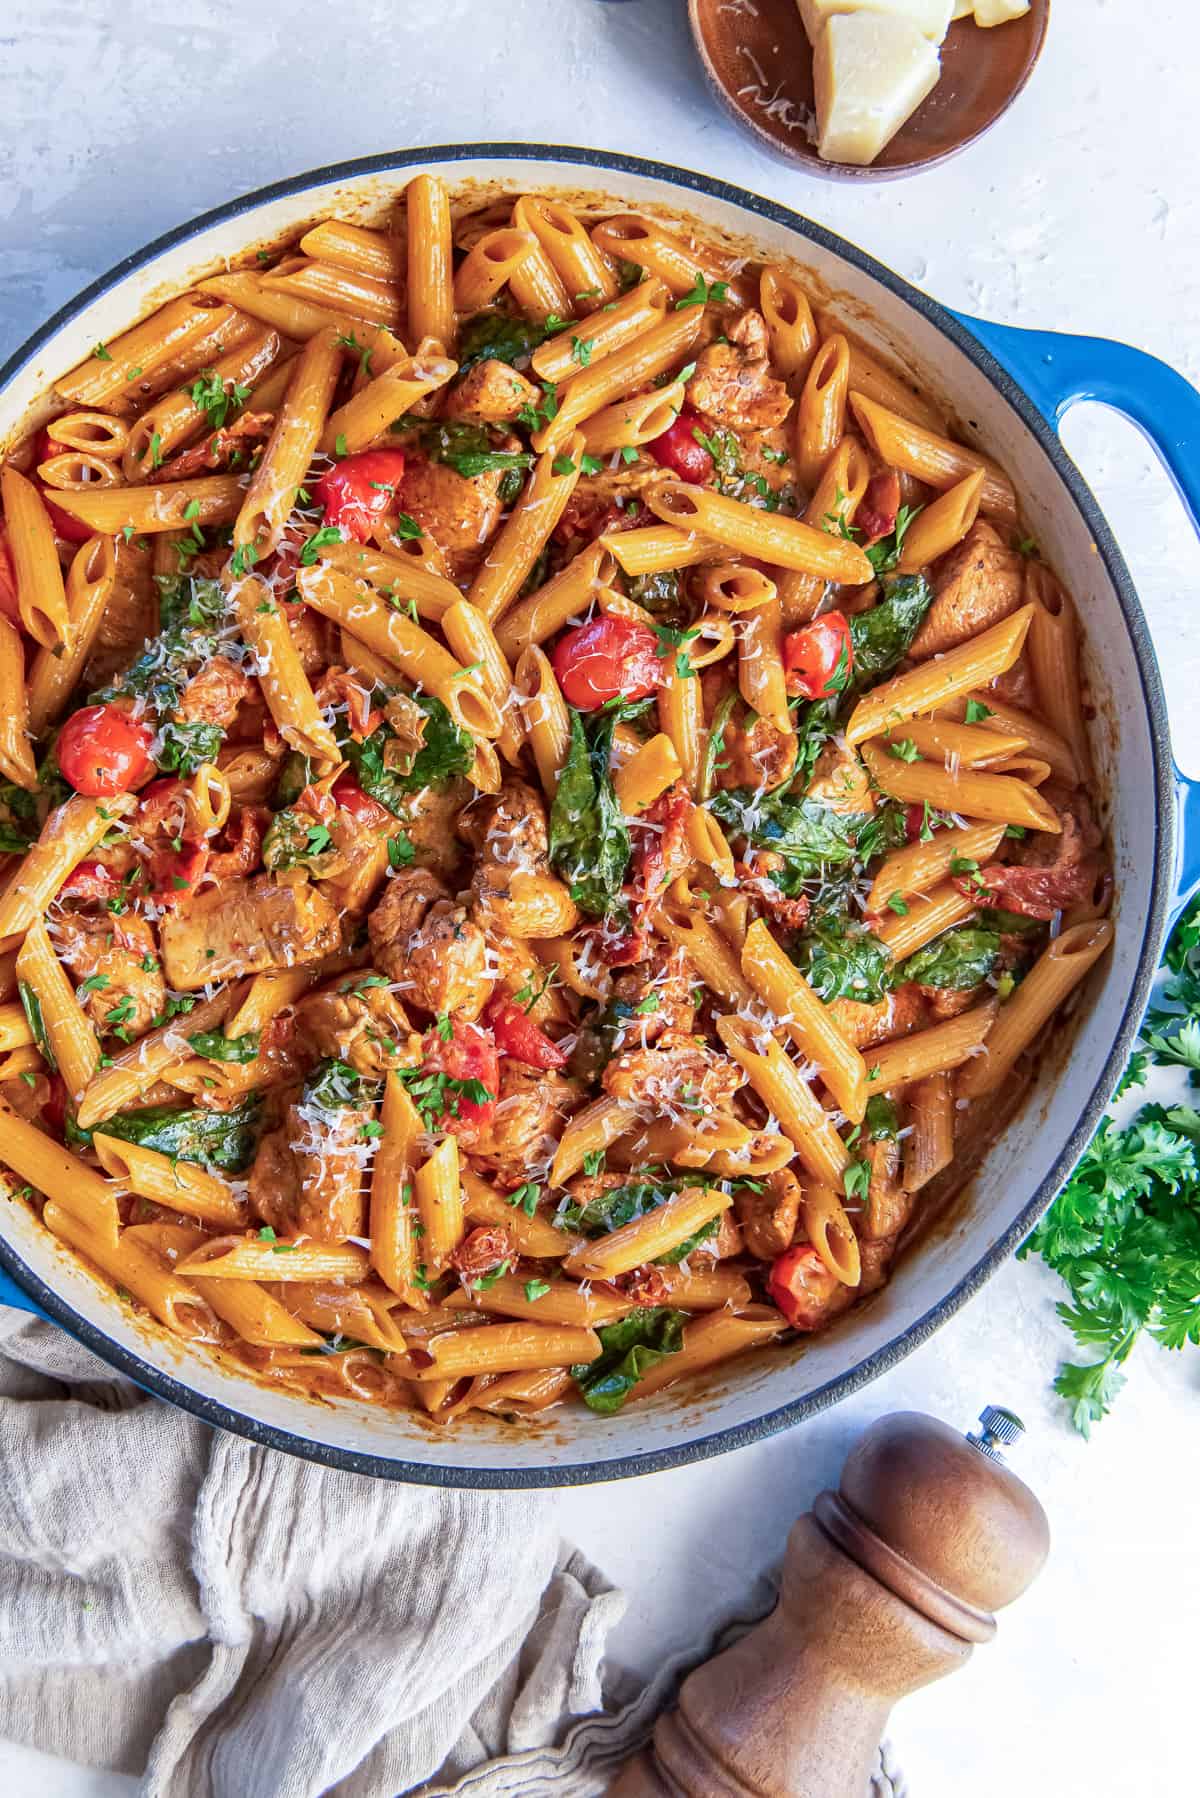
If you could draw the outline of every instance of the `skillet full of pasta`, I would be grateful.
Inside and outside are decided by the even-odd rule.
[[[1110,942],[1108,861],[1095,816],[1074,606],[1021,530],[1013,484],[992,460],[954,440],[937,406],[816,308],[791,269],[744,261],[672,222],[529,195],[458,213],[438,179],[420,175],[404,190],[394,234],[331,219],[170,301],[68,373],[0,470],[0,850],[0,1161],[7,1192],[149,1320],[300,1392],[411,1405],[444,1422],[471,1408],[522,1416],[573,1398],[604,1414],[766,1342],[820,1330],[886,1281],[898,1247],[965,1174],[1062,1006]]]

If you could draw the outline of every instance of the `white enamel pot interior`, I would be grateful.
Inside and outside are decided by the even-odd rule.
[[[1084,484],[1039,414],[971,335],[947,312],[855,248],[776,204],[697,175],[611,153],[481,144],[411,152],[321,170],[241,199],[163,238],[98,281],[30,340],[0,374],[0,443],[51,381],[172,293],[257,246],[293,236],[307,222],[332,213],[370,223],[384,216],[403,184],[423,168],[486,192],[556,189],[610,195],[615,209],[652,208],[690,215],[747,250],[791,261],[858,322],[856,326],[942,400],[963,433],[996,455],[1016,480],[1026,522],[1075,595],[1088,635],[1087,669],[1098,706],[1096,752],[1117,870],[1116,946],[1081,995],[1072,1026],[1051,1048],[1032,1099],[996,1142],[948,1222],[899,1266],[890,1284],[823,1334],[734,1363],[680,1394],[668,1392],[607,1419],[571,1405],[519,1427],[477,1414],[444,1431],[415,1416],[362,1406],[318,1404],[260,1386],[136,1321],[17,1205],[0,1218],[0,1264],[46,1313],[143,1386],[216,1424],[281,1449],[377,1476],[432,1483],[502,1487],[565,1484],[656,1470],[735,1447],[791,1424],[865,1382],[928,1337],[1019,1243],[1082,1151],[1118,1077],[1146,1001],[1163,933],[1173,865],[1172,777],[1162,691],[1144,620],[1117,549]]]

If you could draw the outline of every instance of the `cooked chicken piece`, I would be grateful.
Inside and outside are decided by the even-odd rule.
[[[183,720],[214,724],[226,731],[233,724],[239,705],[256,693],[254,683],[249,676],[224,657],[214,657],[198,674],[189,680],[183,690],[178,707],[178,715]]]
[[[379,1078],[391,1068],[416,1065],[421,1059],[421,1037],[415,1032],[399,998],[386,985],[370,984],[382,977],[368,973],[352,973],[339,976],[333,984],[303,997],[296,1009],[296,1032],[314,1048],[320,1057],[342,1060],[363,1075]]]
[[[849,814],[865,814],[874,812],[875,802],[867,770],[855,752],[847,746],[830,741],[818,756],[806,795],[836,813]]]
[[[250,880],[238,879],[202,892],[186,906],[165,914],[160,923],[160,942],[168,983],[179,989],[194,990],[212,981],[309,964],[341,947],[341,923],[335,907],[311,884],[281,886],[265,873]]]
[[[445,419],[463,419],[484,424],[512,422],[525,405],[534,406],[540,403],[541,393],[530,381],[507,364],[494,358],[477,362],[448,392],[443,413]]]
[[[917,989],[926,1001],[931,1022],[947,1021],[970,1008],[977,996],[977,989],[963,989],[941,988],[920,984]]]
[[[606,1170],[593,1176],[580,1175],[567,1182],[566,1190],[575,1204],[583,1208],[608,1191],[631,1182],[637,1175],[631,1171],[621,1172]]]
[[[1023,651],[1011,668],[991,681],[987,690],[995,695],[1001,702],[1028,712],[1038,712],[1039,702],[1028,654]]]
[[[414,867],[432,871],[440,879],[452,883],[464,859],[462,846],[455,832],[455,823],[472,790],[464,779],[456,778],[441,789],[429,787],[406,798],[399,827],[414,845],[415,852]]]
[[[793,406],[785,383],[771,374],[768,331],[760,312],[748,309],[727,329],[728,342],[715,342],[700,351],[687,391],[690,404],[732,429],[765,430],[781,424]]]
[[[978,520],[961,543],[938,561],[932,572],[934,599],[912,645],[910,656],[919,662],[941,654],[1010,616],[1022,604],[1023,566],[1021,555],[1007,548],[994,527]]]
[[[860,1283],[854,1294],[855,1298],[861,1298],[881,1288],[887,1281],[896,1250],[897,1242],[895,1236],[871,1240],[865,1240],[860,1243],[861,1274]]]
[[[651,939],[649,959],[621,974],[614,982],[613,995],[617,1003],[633,1007],[633,1015],[621,1020],[613,1045],[618,1051],[633,1045],[647,1047],[667,1031],[687,1035],[694,1028],[695,1010],[693,995],[695,982],[684,949],[672,949],[656,937]]]
[[[805,893],[789,898],[777,884],[773,877],[778,871],[783,859],[766,852],[755,853],[753,862],[735,862],[735,870],[741,891],[755,898],[763,911],[787,930],[804,930],[811,910],[811,902]]]
[[[872,1141],[866,1148],[866,1156],[870,1163],[870,1184],[868,1196],[862,1212],[857,1214],[851,1210],[860,1238],[869,1240],[896,1235],[906,1223],[915,1203],[915,1196],[903,1190],[901,1183],[901,1152],[899,1142],[889,1139]]]
[[[388,868],[387,839],[381,829],[375,830],[340,807],[329,824],[333,850],[342,858],[337,870],[319,881],[320,890],[341,913],[358,914],[364,911],[377,892]],[[403,828],[397,823],[397,834]]]
[[[797,754],[797,740],[794,734],[781,733],[766,719],[749,713],[740,700],[734,707],[726,723],[719,751],[715,759],[714,785],[718,788],[759,787],[772,789],[786,781],[794,771]],[[710,714],[726,684],[722,676],[714,670],[714,678],[705,681],[706,710]]]
[[[366,1220],[363,1190],[364,1128],[371,1120],[371,1110],[350,1104],[328,1109],[301,1098],[288,1108],[284,1126],[262,1138],[249,1180],[250,1205],[282,1236],[309,1236],[321,1241],[339,1241],[364,1234]],[[281,1275],[287,1270],[281,1255]]]
[[[107,684],[116,673],[127,668],[157,629],[158,609],[158,591],[153,578],[153,559],[148,539],[138,537],[128,543],[120,535],[116,539],[116,574],[113,589],[121,595],[120,603],[107,604],[103,609],[95,641],[88,658],[82,685],[85,691]]]
[[[840,1029],[858,1049],[864,1050],[905,1035],[922,1027],[927,1022],[926,1007],[918,986],[908,982],[877,1003],[866,1003],[848,999],[836,999],[830,1002],[830,1009]]]
[[[50,929],[56,952],[79,984],[95,982],[85,994],[77,993],[85,1013],[102,1037],[118,1029],[131,1039],[144,1034],[153,1019],[162,1015],[165,1005],[164,977],[150,924],[132,912],[121,915],[64,912],[51,921]]]
[[[791,1245],[795,1235],[802,1202],[802,1188],[795,1174],[787,1167],[766,1175],[761,1193],[741,1186],[734,1193],[734,1210],[741,1227],[746,1250],[762,1260],[773,1260]]]
[[[733,1096],[746,1079],[743,1070],[719,1052],[689,1036],[668,1031],[654,1048],[631,1050],[614,1056],[603,1073],[602,1084],[607,1093],[636,1105],[645,1105],[676,1118],[692,1118],[727,1108]]]
[[[459,575],[479,560],[499,523],[501,508],[499,489],[504,471],[495,471],[467,479],[447,464],[414,457],[406,466],[399,488],[400,505],[436,542],[447,558],[453,575]]]
[[[436,1015],[451,1013],[472,1021],[480,1015],[494,988],[494,977],[488,970],[487,940],[479,924],[470,918],[465,907],[455,905],[439,882],[426,869],[408,869],[388,883],[380,902],[369,918],[368,929],[375,964],[399,985],[405,1001]]]
[[[548,825],[542,796],[521,780],[508,780],[497,797],[469,810],[460,825],[460,834],[477,849],[471,890],[477,915],[488,931],[535,941],[567,934],[578,922],[578,911],[565,884],[551,871],[548,858]]]
[[[460,1136],[460,1141],[473,1157],[488,1163],[489,1170],[514,1184],[529,1177],[529,1170],[552,1159],[565,1115],[579,1104],[579,1093],[574,1084],[555,1072],[545,1072],[506,1058],[501,1060],[499,1094],[489,1121]]]

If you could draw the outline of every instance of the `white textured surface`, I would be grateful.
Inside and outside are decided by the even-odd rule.
[[[1126,338],[1197,376],[1200,251],[1192,124],[1200,23],[1190,0],[1056,0],[1047,52],[1021,104],[967,157],[905,183],[852,188],[814,180],[763,156],[707,99],[683,24],[684,0],[400,0],[346,0],[329,12],[270,1],[193,0],[185,10],[102,0],[4,0],[0,20],[0,357],[84,283],[154,235],[235,194],[321,163],[420,143],[525,137],[630,150],[706,171],[772,195],[843,233],[946,302],[984,317]],[[1200,1479],[1195,1368],[1158,1352],[1139,1354],[1117,1412],[1086,1448],[1065,1429],[1046,1385],[1063,1341],[1053,1315],[1056,1284],[1037,1267],[1012,1265],[924,1349],[861,1395],[791,1435],[696,1468],[565,1496],[564,1525],[632,1594],[619,1651],[647,1669],[679,1641],[697,1642],[779,1550],[788,1522],[835,1473],[848,1443],[870,1417],[909,1404],[967,1426],[984,1401],[1012,1404],[1034,1432],[1017,1464],[1047,1503],[1056,1537],[1049,1569],[962,1675],[907,1702],[894,1731],[916,1797],[1158,1798],[1195,1789],[1192,1652],[1200,1586],[1193,1522]],[[1112,521],[1156,630],[1180,760],[1200,772],[1196,550],[1168,485],[1133,427],[1091,408],[1071,416],[1064,435]],[[0,1789],[16,1798],[110,1798],[131,1784],[72,1772],[0,1745]]]

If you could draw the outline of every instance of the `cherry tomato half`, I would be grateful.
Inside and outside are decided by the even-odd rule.
[[[0,614],[19,627],[21,621],[17,593],[17,584],[15,571],[8,545],[7,535],[1,520],[0,523]]]
[[[773,1263],[768,1281],[768,1295],[794,1329],[808,1331],[818,1328],[823,1320],[829,1299],[839,1283],[825,1266],[815,1248],[809,1243],[800,1243],[788,1248]]]
[[[313,499],[323,507],[323,526],[340,528],[345,536],[357,541],[365,541],[376,523],[390,510],[397,509],[396,488],[404,473],[405,453],[398,450],[379,449],[367,451],[343,459],[324,473],[313,489]]]
[[[392,814],[381,804],[364,792],[352,775],[340,775],[332,789],[332,795],[338,807],[344,810],[358,822],[371,829],[376,829],[392,821]]]
[[[478,1082],[489,1097],[481,1102],[466,1097],[460,1089],[448,1088],[447,1107],[434,1127],[456,1134],[486,1125],[492,1118],[499,1089],[499,1063],[496,1045],[489,1032],[473,1023],[455,1019],[449,1040],[444,1040],[436,1027],[427,1033],[422,1044],[423,1066],[426,1073],[442,1073],[459,1082]]]
[[[591,711],[618,697],[633,701],[648,696],[663,683],[665,665],[658,655],[658,641],[651,630],[636,621],[610,614],[601,614],[584,624],[565,632],[553,651],[552,664],[566,701],[579,711]]]
[[[152,732],[115,705],[92,705],[73,714],[64,725],[57,742],[57,760],[63,776],[81,795],[108,798],[136,787],[154,768],[149,752]]]
[[[695,432],[704,428],[704,420],[693,408],[685,404],[672,422],[662,434],[643,446],[658,465],[670,468],[679,478],[694,484],[702,484],[711,478],[714,466],[712,455],[696,437]]]
[[[208,867],[211,852],[206,845],[184,843],[181,849],[168,848],[157,850],[150,857],[150,879],[154,898],[159,905],[169,907],[176,905],[182,899],[191,897]]]
[[[842,613],[832,610],[805,627],[784,636],[782,650],[788,691],[809,700],[825,699],[844,689],[853,667],[853,650],[849,623]]]
[[[70,542],[85,543],[94,534],[89,526],[74,518],[52,502],[45,484],[38,480],[39,490],[56,535]],[[60,454],[66,453],[63,446],[55,442],[47,429],[42,429],[35,442],[33,465],[35,476],[38,465]]]
[[[537,1026],[520,1005],[509,999],[493,998],[484,1013],[485,1024],[493,1032],[499,1053],[532,1067],[545,1070],[561,1068],[566,1064],[567,1056],[561,1048]]]

